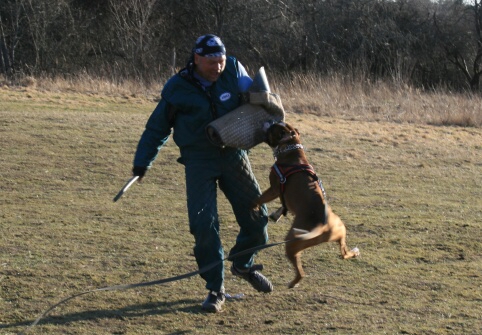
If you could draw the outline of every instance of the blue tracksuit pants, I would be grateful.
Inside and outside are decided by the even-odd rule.
[[[224,253],[220,237],[220,228],[217,205],[217,188],[221,189],[231,205],[240,229],[235,246],[230,250],[230,255],[257,246],[266,244],[268,239],[267,228],[267,208],[263,205],[259,210],[253,210],[253,201],[261,192],[250,165],[246,151],[230,149],[221,149],[219,157],[212,159],[191,159],[183,157],[182,162],[185,166],[187,202],[190,230],[195,239],[194,255],[200,269],[224,258]],[[220,263],[219,265],[200,275],[206,282],[206,289],[219,292],[224,283],[224,264]],[[234,265],[240,269],[252,267],[255,253],[237,257],[233,261]]]

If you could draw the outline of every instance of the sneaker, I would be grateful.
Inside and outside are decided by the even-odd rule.
[[[210,291],[208,295],[202,304],[202,309],[208,312],[216,313],[221,311],[223,305],[225,301],[225,294],[224,292],[220,292]]]
[[[263,267],[262,265],[255,265],[245,271],[238,270],[233,264],[231,268],[231,273],[236,276],[240,277],[245,280],[249,282],[253,287],[255,289],[259,292],[269,293],[273,291],[273,286],[271,282],[264,276],[258,271],[261,271]]]

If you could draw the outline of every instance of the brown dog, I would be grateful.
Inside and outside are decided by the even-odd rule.
[[[296,287],[305,274],[301,262],[301,254],[304,249],[321,243],[334,241],[339,243],[342,258],[346,259],[359,256],[358,248],[348,251],[346,243],[346,228],[341,220],[331,209],[327,203],[322,185],[306,159],[298,130],[287,124],[282,122],[271,125],[267,130],[266,142],[273,150],[276,161],[269,176],[270,186],[256,201],[256,206],[272,201],[279,197],[284,206],[270,216],[276,220],[287,211],[291,212],[295,217],[292,226],[287,235],[285,240],[298,239],[286,244],[286,254],[288,258],[295,267],[296,277],[289,285],[290,288]]]

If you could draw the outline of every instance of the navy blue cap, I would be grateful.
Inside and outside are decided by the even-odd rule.
[[[194,46],[193,52],[201,56],[206,57],[218,57],[222,56],[226,54],[226,50],[224,44],[218,36],[210,34],[208,34],[199,37],[196,41],[195,48]]]

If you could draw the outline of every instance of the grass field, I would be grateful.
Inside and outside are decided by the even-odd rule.
[[[245,283],[227,273],[226,288],[229,294],[244,293],[244,299],[228,300],[222,314],[201,313],[200,305],[206,294],[203,281],[197,276],[169,284],[122,291],[99,292],[78,297],[55,309],[34,328],[26,329],[41,313],[57,302],[79,292],[106,286],[156,280],[195,271],[196,265],[192,254],[193,240],[188,230],[182,165],[175,162],[179,152],[171,140],[142,184],[135,184],[118,203],[111,200],[130,175],[131,163],[138,139],[156,102],[142,98],[0,88],[1,179],[0,248],[0,334],[13,334],[25,331],[29,334],[403,334],[482,334],[482,127],[433,126],[422,123],[367,121],[351,118],[338,118],[336,109],[325,115],[292,112],[295,102],[289,101],[287,120],[300,130],[308,158],[323,181],[333,210],[344,220],[348,230],[348,246],[360,248],[361,258],[345,261],[340,260],[337,245],[325,244],[308,250],[302,255],[307,276],[295,290],[286,288],[293,275],[281,245],[261,252],[256,260],[265,265],[264,274],[272,280],[276,291],[267,295],[257,293]],[[250,158],[259,182],[265,189],[272,158],[270,149],[263,143],[252,150]],[[223,244],[227,250],[232,247],[238,228],[228,202],[219,194]],[[269,226],[270,242],[282,241],[289,227],[290,216]],[[271,203],[268,208],[275,209],[279,203]]]

